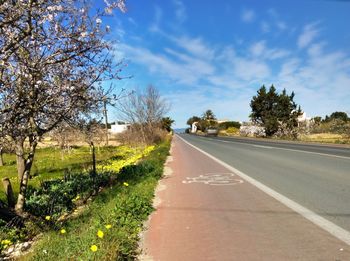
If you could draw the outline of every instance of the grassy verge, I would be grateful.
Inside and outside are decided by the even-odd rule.
[[[306,142],[329,143],[332,144],[350,144],[350,138],[348,138],[344,137],[344,135],[328,133],[319,133],[321,134],[317,134],[301,135],[299,136],[298,140]]]
[[[276,137],[252,137],[240,136],[239,133],[232,133],[224,131],[220,131],[219,136],[225,136],[247,138],[261,139],[268,140],[272,140],[276,141],[280,140],[287,141],[294,141],[305,142],[314,143],[335,144],[350,144],[350,138],[346,137],[345,135],[328,133],[312,134],[307,134],[299,135],[297,140],[291,138],[283,137],[280,138]]]
[[[152,200],[154,196],[154,192],[158,179],[162,176],[164,163],[168,154],[170,144],[168,142],[160,145],[154,150],[137,165],[130,165],[123,168],[117,176],[117,181],[115,185],[105,190],[95,198],[93,202],[87,206],[83,213],[76,218],[65,222],[56,224],[56,229],[44,234],[42,238],[36,245],[33,252],[21,258],[21,260],[133,260],[137,255],[138,239],[138,234],[142,229],[142,225],[152,210]]]
[[[32,177],[29,182],[30,186],[37,187],[45,180],[54,179],[63,177],[65,172],[81,172],[82,169],[91,169],[91,157],[90,148],[85,146],[86,147],[75,147],[68,151],[64,151],[58,148],[39,148],[36,153],[34,164],[31,171]],[[5,154],[4,156],[5,166],[0,167],[0,177],[9,177],[16,195],[18,194],[19,184],[17,174],[15,155],[11,154]],[[101,147],[100,149],[96,149],[96,156],[97,160],[100,164],[114,156],[116,152],[116,147],[108,146],[110,147]],[[6,197],[2,186],[0,186],[0,199],[6,201]]]

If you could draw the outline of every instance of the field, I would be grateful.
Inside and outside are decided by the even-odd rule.
[[[76,172],[86,169],[91,169],[92,165],[90,148],[86,146],[79,147],[74,147],[68,151],[53,147],[43,148],[37,149],[34,162],[31,173],[32,178],[30,179],[29,184],[36,187],[43,181],[58,178],[63,176],[65,172]],[[15,155],[5,154],[4,157],[5,166],[0,167],[0,178],[9,177],[16,195],[18,193],[19,185],[16,167]],[[116,152],[116,147],[112,146],[108,147],[96,148],[96,157],[98,164],[113,157]],[[0,200],[7,200],[2,186],[0,186]]]

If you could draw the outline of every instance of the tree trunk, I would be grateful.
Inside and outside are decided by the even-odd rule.
[[[26,191],[30,174],[30,172],[34,159],[35,151],[37,144],[37,143],[36,139],[32,138],[30,141],[30,151],[28,156],[25,162],[24,170],[20,183],[20,189],[18,197],[16,206],[15,207],[16,212],[21,215],[23,213],[24,203],[25,205]]]
[[[93,170],[93,174],[96,175],[96,163],[95,148],[94,143],[91,141],[90,145],[92,154],[92,158]]]
[[[8,205],[9,208],[13,208],[15,205],[15,200],[12,188],[11,183],[8,177],[6,177],[2,179],[2,181],[5,193],[7,197]]]
[[[21,181],[25,170],[25,164],[24,147],[24,141],[20,140],[22,141],[18,141],[16,144],[15,151],[16,149],[16,157],[17,167],[18,179],[19,183]]]
[[[3,155],[3,149],[4,148],[0,147],[0,166],[4,166]]]

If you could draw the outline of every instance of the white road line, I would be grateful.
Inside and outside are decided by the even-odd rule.
[[[180,135],[175,135],[185,143],[190,146],[212,159],[226,168],[239,176],[248,182],[291,209],[321,228],[328,232],[335,237],[349,245],[350,245],[350,232],[327,220],[319,215],[288,198],[270,188],[240,171],[217,158],[193,145],[179,136]]]
[[[321,153],[306,151],[294,149],[290,149],[277,147],[273,147],[273,149],[283,150],[297,152],[299,153],[314,154],[318,155],[331,157],[345,159],[350,159],[350,157],[345,156],[341,156],[324,153]]]
[[[259,145],[251,145],[258,148],[272,149],[274,149],[274,147]]]

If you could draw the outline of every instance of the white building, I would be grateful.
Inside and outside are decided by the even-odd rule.
[[[111,124],[111,126],[110,133],[112,134],[116,134],[121,133],[125,131],[129,128],[130,124],[128,123],[123,122],[119,121],[118,121],[113,124]]]
[[[198,122],[193,122],[191,128],[191,133],[196,133],[197,131],[197,126]]]

